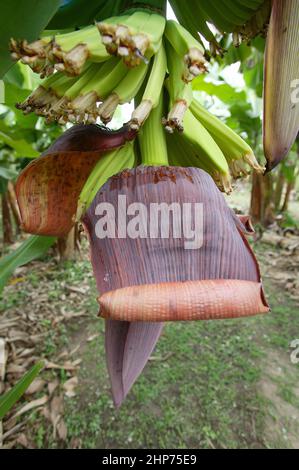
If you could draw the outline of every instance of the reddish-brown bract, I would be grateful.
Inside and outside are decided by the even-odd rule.
[[[192,280],[215,279],[235,279],[261,282],[257,262],[245,237],[247,230],[243,223],[245,219],[239,219],[228,207],[224,198],[209,175],[203,171],[195,168],[163,167],[137,167],[110,178],[98,193],[83,219],[91,241],[91,257],[100,293],[126,286]],[[198,249],[185,249],[186,240],[183,235],[179,238],[173,237],[173,225],[169,224],[169,238],[156,237],[134,238],[127,236],[123,238],[98,238],[95,231],[95,225],[98,219],[94,212],[96,207],[100,202],[111,203],[115,209],[115,216],[118,221],[118,199],[119,195],[125,195],[128,207],[131,203],[140,202],[149,208],[151,203],[179,203],[181,207],[185,203],[201,203],[203,208],[202,246]]]
[[[101,316],[123,321],[149,321],[153,322],[170,321],[203,320],[220,319],[247,316],[268,312],[269,308],[264,300],[261,284],[257,282],[225,279],[173,282],[126,287],[105,293],[99,299]]]
[[[110,178],[97,194],[83,221],[90,240],[91,258],[99,292],[103,315],[110,318],[106,320],[106,354],[114,401],[119,405],[142,370],[158,339],[162,329],[162,320],[181,320],[183,315],[192,312],[193,318],[203,318],[240,316],[269,311],[263,294],[258,264],[244,234],[253,232],[247,218],[238,218],[228,207],[223,196],[207,173],[196,168],[162,167],[137,167]],[[169,238],[98,238],[94,229],[98,218],[94,210],[100,202],[112,203],[118,220],[118,195],[126,195],[128,205],[135,202],[141,202],[147,206],[152,203],[203,203],[203,245],[198,249],[184,249],[185,238],[174,238],[171,225]]]
[[[75,125],[56,140],[42,156],[30,163],[21,173],[16,184],[16,193],[21,216],[23,230],[30,233],[43,235],[64,236],[69,232],[74,222],[74,217],[76,213],[78,198],[86,180],[94,166],[101,157],[106,152],[123,145],[134,137],[134,133],[125,127],[117,131],[110,131],[95,125]]]

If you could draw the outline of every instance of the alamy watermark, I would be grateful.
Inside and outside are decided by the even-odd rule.
[[[298,104],[299,102],[299,78],[297,79],[292,80],[290,85],[292,89],[294,89],[291,93],[291,102],[294,104]]]
[[[290,355],[290,359],[292,364],[298,364],[299,362],[299,339],[295,339],[291,341],[290,346],[293,350]]]
[[[111,203],[107,202],[102,202],[97,205],[95,209],[95,215],[99,217],[95,225],[95,233],[97,237],[101,239],[108,238],[130,238],[134,239],[141,238],[165,238],[184,239],[184,249],[200,249],[203,243],[203,203],[193,203],[189,202],[183,203],[174,202],[170,204],[163,202],[146,204],[139,202],[134,202],[127,205],[127,199],[126,195],[118,195],[117,208]]]

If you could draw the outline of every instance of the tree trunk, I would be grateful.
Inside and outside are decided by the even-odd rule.
[[[288,205],[291,193],[294,188],[294,186],[295,184],[293,180],[292,182],[288,182],[285,195],[284,198],[283,204],[281,210],[281,212],[284,212],[288,210]]]
[[[3,243],[6,244],[12,244],[13,242],[13,234],[11,217],[8,199],[7,193],[3,193],[1,196],[2,204],[2,213],[3,235]]]
[[[261,222],[263,216],[262,209],[262,203],[264,195],[264,190],[262,182],[262,177],[260,174],[254,173],[253,172],[252,179],[251,201],[250,208],[250,213],[253,223],[257,223]]]
[[[60,238],[58,239],[57,244],[59,255],[61,261],[66,260],[70,260],[75,258],[75,250],[76,246],[75,233],[75,227],[73,227],[66,237]]]
[[[285,178],[282,169],[282,167],[280,167],[279,172],[277,176],[277,182],[276,180],[275,190],[274,201],[275,211],[277,212],[280,210],[281,204],[282,195],[285,183]]]
[[[13,217],[15,222],[16,230],[16,234],[20,233],[21,219],[19,209],[17,201],[14,187],[13,183],[9,180],[7,188],[7,193],[9,205],[11,209]]]
[[[252,179],[251,203],[250,206],[250,214],[254,223],[259,223],[266,227],[273,223],[275,219],[274,211],[273,196],[273,178],[272,174],[261,175],[254,173]]]

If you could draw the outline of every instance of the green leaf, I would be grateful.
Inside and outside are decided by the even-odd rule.
[[[45,27],[58,9],[60,2],[59,0],[10,0],[1,3],[0,30],[0,79],[6,73],[13,63],[10,57],[9,47],[9,41],[11,37],[18,39],[26,39],[30,41],[36,40],[41,32]]]
[[[235,63],[239,61],[243,63],[249,58],[252,53],[252,48],[247,45],[243,43],[237,48],[232,44],[230,44],[223,58],[219,58],[218,60],[220,65],[224,66],[225,65],[229,65]]]
[[[37,87],[41,81],[37,74],[33,73],[29,67],[19,62],[12,66],[8,72],[3,76],[4,86],[4,105],[10,108],[13,112],[15,116],[16,124],[24,128],[34,128],[37,122],[38,118],[34,113],[25,116],[22,111],[16,108],[16,103],[24,101],[29,95],[31,93],[32,89]]]
[[[23,88],[20,88],[17,84],[9,82],[6,82],[6,79],[9,74],[10,73],[6,74],[4,78],[5,84],[5,100],[3,104],[7,106],[15,108],[15,104],[18,102],[23,101],[28,97],[31,92],[31,90]]]
[[[4,123],[0,121],[0,142],[2,142],[16,151],[19,156],[36,157],[40,154],[31,144],[26,138],[20,137],[20,132],[13,131],[10,127],[5,125]],[[25,137],[29,135],[24,129],[23,132],[23,136]]]
[[[6,167],[0,166],[0,177],[5,179],[9,181],[14,179],[17,175],[17,172],[14,170]]]
[[[41,236],[33,235],[28,238],[22,245],[13,252],[5,256],[0,259],[0,292],[2,291],[7,281],[10,277],[13,272],[16,268],[25,264],[39,257],[45,253],[49,248],[55,242],[56,238],[54,237]]]
[[[20,69],[20,62],[17,62],[10,68],[3,78],[4,82],[13,84],[19,88],[23,88],[24,79],[23,75]]]
[[[6,178],[0,177],[0,195],[5,193],[7,191],[8,181]]]
[[[252,67],[244,71],[243,76],[244,76],[244,80],[247,86],[255,91],[258,97],[262,97],[263,91],[263,64],[262,62],[258,62]]]
[[[234,101],[246,101],[246,93],[243,91],[238,92],[233,87],[228,84],[224,82],[219,84],[214,83],[205,81],[203,75],[199,75],[197,78],[192,81],[192,86],[193,90],[203,91],[210,95],[214,95],[215,96],[225,103],[230,104]]]
[[[44,362],[39,362],[32,367],[17,383],[14,387],[5,394],[0,397],[0,422],[5,415],[13,406],[20,398],[25,392],[44,366]]]
[[[89,0],[88,2],[85,0],[74,0],[67,2],[60,7],[55,15],[47,26],[47,29],[73,28],[93,23],[95,19],[103,19],[112,16],[115,14],[120,12],[120,6],[125,2],[122,0],[116,0],[112,1],[102,0]]]

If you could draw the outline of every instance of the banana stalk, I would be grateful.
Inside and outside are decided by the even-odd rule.
[[[273,2],[268,34],[266,44],[265,59],[264,104],[263,132],[264,150],[267,161],[266,170],[271,170],[286,156],[294,142],[299,131],[299,56],[298,52],[299,34],[299,10],[297,2],[290,0],[274,0]]]

